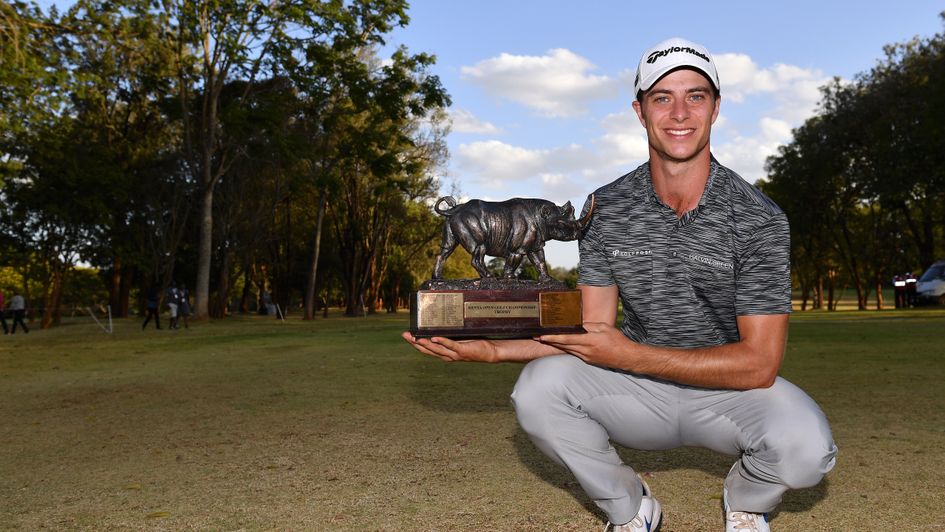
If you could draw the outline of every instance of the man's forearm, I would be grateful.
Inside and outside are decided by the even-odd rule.
[[[517,339],[513,340],[495,340],[497,357],[496,362],[526,362],[546,356],[558,354],[564,354],[564,351],[556,347],[538,342],[531,339]]]
[[[740,342],[713,347],[689,349],[667,348],[634,343],[627,359],[629,367],[622,368],[634,372],[697,387],[728,389],[750,389],[770,386],[777,375],[778,364],[773,362],[767,355],[754,351],[752,347]]]
[[[677,348],[657,346],[633,342],[610,323],[585,322],[584,326],[588,333],[584,335],[546,335],[541,337],[542,343],[572,354],[591,364],[617,369],[683,384],[708,388],[733,389],[750,389],[770,386],[776,377],[786,348],[788,316],[784,315],[738,316],[740,340],[729,344],[699,348]]]

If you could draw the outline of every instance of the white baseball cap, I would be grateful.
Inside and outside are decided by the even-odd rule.
[[[634,96],[638,95],[640,91],[647,91],[663,76],[673,70],[683,67],[690,67],[698,70],[705,74],[715,87],[717,91],[721,89],[715,63],[707,49],[703,46],[679,37],[668,39],[659,43],[645,51],[641,57],[637,70],[634,85]]]

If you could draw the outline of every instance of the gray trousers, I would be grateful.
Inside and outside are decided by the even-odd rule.
[[[796,386],[779,377],[773,387],[746,391],[712,390],[686,386],[596,367],[567,354],[536,359],[524,367],[511,397],[521,427],[542,452],[568,469],[576,478],[586,493],[607,515],[611,523],[628,523],[640,508],[642,489],[635,472],[621,461],[610,441],[637,450],[662,450],[685,446],[702,447],[740,457],[724,481],[731,510],[765,513],[773,510],[786,490],[815,486],[834,465],[837,451],[826,418],[814,401]]]

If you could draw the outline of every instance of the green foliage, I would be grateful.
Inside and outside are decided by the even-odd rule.
[[[794,140],[767,161],[768,181],[760,185],[788,214],[792,230],[792,263],[795,280],[805,294],[819,290],[824,280],[837,289],[849,285],[856,289],[860,308],[864,308],[869,293],[887,285],[893,276],[907,271],[918,272],[945,254],[945,50],[945,35],[940,34],[928,39],[918,39],[886,47],[886,58],[869,72],[861,74],[848,86],[837,80],[823,88],[819,113],[794,132]]]
[[[311,268],[313,232],[326,235],[318,293],[343,293],[348,305],[374,304],[383,284],[410,286],[418,280],[416,263],[433,237],[426,202],[437,193],[434,175],[446,159],[444,117],[449,98],[439,79],[428,71],[435,57],[398,48],[387,61],[375,55],[391,30],[408,22],[406,2],[396,0],[266,3],[231,0],[211,2],[128,0],[79,0],[62,13],[18,2],[0,3],[0,171],[3,178],[0,242],[8,264],[15,264],[52,308],[62,304],[62,281],[79,258],[103,269],[113,306],[127,307],[127,295],[153,283],[181,282],[195,288],[198,303],[215,287],[218,312],[223,312],[234,289],[251,284],[256,293],[268,288],[283,306],[290,307]],[[317,198],[324,193],[330,200],[324,231],[315,227]],[[206,274],[213,259],[213,280]]]
[[[0,291],[2,291],[6,294],[15,289],[19,290],[23,286],[22,275],[13,268],[8,266],[0,266]]]

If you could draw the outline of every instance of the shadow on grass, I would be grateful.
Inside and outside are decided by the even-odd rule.
[[[515,415],[509,396],[522,366],[511,364],[487,365],[479,364],[445,363],[435,360],[419,359],[410,368],[409,373],[412,383],[410,394],[413,401],[432,410],[449,413],[477,413],[508,412],[511,417]],[[667,451],[642,451],[618,447],[618,453],[623,461],[641,474],[685,470],[696,470],[718,479],[718,490],[721,495],[722,484],[735,458],[703,448],[686,447]],[[517,428],[510,439],[521,463],[539,479],[568,493],[588,511],[604,520],[605,516],[587,496],[573,475],[540,452],[521,429]],[[774,514],[807,512],[827,496],[829,483],[826,479],[813,488],[789,491]]]
[[[420,405],[431,410],[448,413],[466,413],[512,411],[510,396],[513,387],[522,366],[515,364],[499,364],[495,365],[468,363],[449,363],[429,358],[419,358],[409,366],[408,372],[411,383],[408,393],[411,400]]]
[[[618,454],[625,463],[641,474],[682,470],[698,470],[718,479],[718,489],[720,493],[724,479],[734,462],[734,457],[718,453],[707,449],[688,447],[665,451],[641,451],[618,447]],[[580,485],[566,469],[558,465],[539,451],[520,427],[512,438],[513,443],[520,460],[533,474],[543,481],[567,492],[590,512],[606,520],[606,517],[586,495]],[[830,481],[826,479],[812,488],[788,491],[777,509],[772,514],[772,518],[782,512],[791,513],[808,512],[820,501],[827,497]]]

